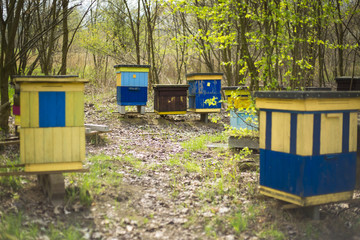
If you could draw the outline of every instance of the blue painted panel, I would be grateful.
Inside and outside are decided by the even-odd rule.
[[[195,107],[196,109],[213,108],[221,108],[221,101],[220,103],[221,98],[221,94],[220,93],[218,94],[205,94],[197,95],[195,98]],[[208,99],[213,99],[211,98],[215,97],[216,105],[210,105],[204,102]]]
[[[356,178],[356,152],[343,154],[338,154],[311,156],[301,156],[261,149],[260,152],[260,185],[282,191],[302,197],[306,197],[354,190]]]
[[[135,105],[146,105],[147,99],[147,87],[128,87],[118,86],[117,89],[117,104],[120,105],[124,106]]]
[[[297,113],[291,113],[290,128],[290,153],[292,154],[296,154],[297,136]]]
[[[121,86],[127,87],[131,86],[142,87],[147,87],[148,85],[148,73],[146,72],[122,72],[121,75]],[[136,74],[136,78],[132,77]]]
[[[236,128],[236,129],[245,128],[251,130],[255,129],[256,127],[252,122],[250,126],[250,123],[246,121],[249,117],[250,118],[254,121],[257,117],[246,112],[238,111],[234,112],[236,111],[231,110],[230,113],[230,126]]]
[[[195,103],[195,98],[197,97],[193,96],[189,96],[189,108],[192,109],[196,108]]]
[[[271,141],[272,135],[271,137],[272,133],[272,112],[266,112],[266,125],[265,142],[265,147],[266,149],[271,150]]]
[[[188,87],[189,95],[190,96],[195,96],[196,94],[197,86],[196,82],[198,81],[189,81],[187,82],[189,85],[189,89]]]
[[[39,92],[39,127],[65,127],[65,92]]]
[[[221,80],[200,80],[196,81],[197,94],[219,94],[221,90]]]

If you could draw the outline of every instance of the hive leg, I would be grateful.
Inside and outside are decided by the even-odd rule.
[[[200,121],[206,123],[208,123],[208,113],[203,113],[199,114],[201,115]]]
[[[137,106],[137,109],[140,114],[145,114],[145,106]]]
[[[45,174],[41,175],[38,175],[38,177],[39,185],[42,187],[43,191],[47,196],[52,203],[57,203],[64,200],[65,194],[65,189],[64,178],[62,174]]]
[[[126,113],[125,110],[125,106],[118,106],[118,112],[121,114],[125,114]]]

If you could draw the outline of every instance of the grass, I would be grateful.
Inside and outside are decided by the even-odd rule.
[[[274,224],[272,224],[269,228],[261,232],[259,235],[260,238],[265,239],[281,240],[285,239],[285,236],[281,231],[277,230]]]
[[[9,213],[1,217],[0,226],[0,239],[18,240],[28,240],[37,239],[42,236],[42,237],[46,236],[52,240],[73,240],[82,239],[83,235],[76,227],[72,226],[67,226],[63,224],[56,224],[56,228],[52,223],[47,229],[35,223],[30,223],[25,215],[21,212],[15,214]]]

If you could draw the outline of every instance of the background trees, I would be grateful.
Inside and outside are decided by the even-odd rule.
[[[359,69],[357,65],[360,39],[360,0],[327,0],[321,1],[299,0],[134,0],[81,1],[77,0],[2,0],[0,6],[1,15],[0,22],[0,86],[1,90],[0,119],[0,128],[6,131],[10,113],[8,87],[12,75],[21,74],[76,74],[91,80],[92,84],[103,86],[111,86],[114,82],[115,76],[111,66],[115,64],[151,64],[150,84],[161,83],[184,83],[186,72],[224,72],[226,85],[248,84],[251,89],[275,89],[284,87],[292,89],[315,85],[320,86],[333,84],[335,76],[344,75],[358,75]]]

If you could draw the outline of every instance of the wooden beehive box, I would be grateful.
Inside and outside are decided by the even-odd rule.
[[[186,78],[189,85],[189,111],[200,113],[205,113],[220,112],[221,106],[221,82],[223,73],[193,73],[188,75],[187,73]],[[214,104],[209,104],[206,100],[215,100]]]
[[[187,110],[187,92],[189,85],[182,85],[162,84],[158,84],[153,86],[154,90],[154,111],[161,115],[176,114],[186,114]]]
[[[87,81],[74,76],[14,76],[15,83],[20,85],[20,106],[21,110],[20,146],[20,154],[21,162],[25,164],[25,172],[76,170],[82,169],[82,162],[85,158],[85,139],[84,116],[84,85]]]
[[[255,92],[256,105],[260,110],[260,193],[302,206],[308,206],[352,199],[356,179],[357,124],[357,114],[360,107],[360,92],[338,92],[324,91],[300,92]]]

